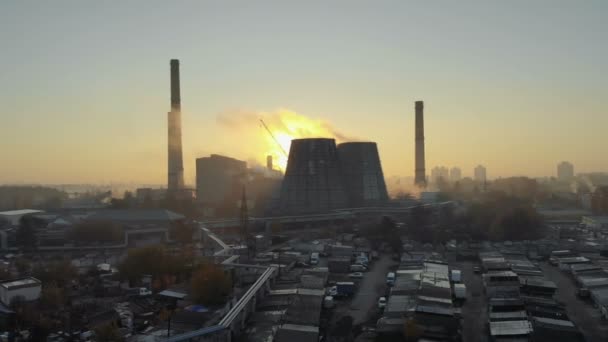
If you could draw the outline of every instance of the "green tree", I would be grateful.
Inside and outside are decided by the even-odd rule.
[[[78,273],[77,269],[72,264],[69,260],[65,259],[64,260],[54,261],[49,263],[45,266],[41,265],[37,265],[33,270],[33,274],[37,279],[41,280],[43,284],[48,283],[54,283],[58,286],[63,288],[67,286],[77,277]]]
[[[60,308],[64,305],[65,301],[65,297],[63,289],[59,288],[53,281],[43,287],[40,300],[41,304],[49,308],[55,309],[55,310]]]
[[[5,267],[0,267],[0,280],[7,280],[12,278],[12,276],[8,269],[4,268]]]
[[[95,334],[95,340],[98,342],[119,342],[125,340],[123,336],[121,335],[116,323],[112,322],[112,323],[99,327],[94,330]]]
[[[193,274],[191,281],[192,292],[197,303],[208,305],[222,304],[230,293],[232,288],[232,282],[229,275],[221,268],[223,267],[210,263],[202,263]]]
[[[170,254],[163,246],[146,246],[146,247],[130,249],[127,256],[119,266],[120,278],[129,280],[132,284],[138,282],[143,275],[151,275],[155,284],[155,289],[160,289],[165,288],[175,281],[186,277],[190,272],[194,262],[194,255],[190,248],[183,248],[175,255]]]
[[[31,270],[31,263],[26,259],[22,257],[20,257],[15,260],[14,264],[19,274],[19,276],[26,276]]]
[[[413,319],[407,319],[404,324],[404,328],[403,332],[405,341],[408,342],[413,342],[418,341],[418,340],[422,334],[422,330],[421,329],[416,323]]]

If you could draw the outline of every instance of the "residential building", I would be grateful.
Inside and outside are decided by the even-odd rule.
[[[487,180],[487,171],[485,167],[481,165],[478,165],[474,170],[474,180],[479,183],[485,183]]]
[[[563,181],[569,181],[573,179],[574,177],[574,167],[572,163],[565,161],[563,161],[557,165],[557,176],[558,180]]]

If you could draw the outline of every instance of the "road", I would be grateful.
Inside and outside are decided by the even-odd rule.
[[[467,289],[467,298],[462,308],[462,331],[463,341],[472,342],[483,342],[488,341],[487,322],[487,300],[483,292],[483,287],[481,275],[473,273],[474,262],[460,262],[455,264],[462,272],[462,277]]]
[[[371,268],[368,272],[364,273],[364,277],[359,284],[358,292],[352,301],[347,313],[353,317],[353,324],[360,324],[366,322],[371,315],[375,312],[378,298],[384,294],[386,289],[386,275],[392,266],[397,265],[388,255],[382,255],[378,260],[373,263]]]
[[[603,342],[608,341],[608,323],[602,319],[598,309],[594,308],[592,304],[584,301],[577,297],[577,288],[573,280],[558,268],[542,262],[541,268],[546,277],[556,283],[558,288],[555,297],[559,301],[565,304],[569,318],[576,324],[585,337],[588,342]]]

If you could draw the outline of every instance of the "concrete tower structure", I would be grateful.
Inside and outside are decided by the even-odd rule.
[[[335,139],[319,138],[312,139],[292,139],[286,170],[281,189],[279,209],[284,213],[295,214],[326,212],[333,209],[347,207],[347,198],[344,187]]]
[[[340,144],[337,147],[340,164],[342,171],[342,178],[348,198],[350,207],[375,206],[385,204],[389,199],[376,142],[350,142]]]
[[[424,105],[423,101],[416,101],[415,104],[415,185],[416,185],[422,188],[426,187],[427,183],[426,179],[425,160],[424,130]]]
[[[168,192],[175,192],[184,188],[183,171],[183,166],[181,130],[181,106],[180,87],[179,60],[173,58],[170,62],[171,104],[171,110],[168,114]]]

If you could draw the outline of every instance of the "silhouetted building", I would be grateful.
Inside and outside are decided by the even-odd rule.
[[[266,165],[268,170],[273,170],[273,159],[272,155],[268,155],[266,159]]]
[[[449,175],[450,181],[455,182],[460,181],[462,178],[462,173],[460,168],[456,167],[452,167],[450,170],[450,177]]]
[[[563,161],[557,165],[557,176],[558,180],[563,181],[568,181],[573,179],[574,177],[574,167],[572,163],[565,161]]]
[[[372,142],[350,142],[338,145],[337,149],[344,182],[349,204],[350,207],[373,206],[383,204],[388,201],[388,194],[376,143]]]
[[[441,166],[437,166],[439,167],[434,167],[431,171],[431,183],[436,184],[442,181],[446,182],[449,181],[449,171],[447,167]]]
[[[601,186],[596,188],[596,189],[591,196],[591,207],[593,212],[597,214],[608,214],[608,186]]]
[[[423,101],[416,101],[415,104],[415,184],[420,187],[426,187],[425,155],[424,134],[424,105]]]
[[[478,165],[474,170],[474,180],[480,183],[485,183],[487,180],[487,172],[485,167],[481,165]]]
[[[184,188],[183,169],[181,129],[181,106],[180,87],[179,64],[179,60],[173,58],[170,63],[171,95],[171,110],[168,114],[168,192],[175,192]]]
[[[211,157],[205,157],[196,159],[196,182],[197,200],[203,207],[206,214],[210,216],[215,216],[218,210],[222,211],[222,207],[230,207],[226,210],[237,210],[236,205],[240,198],[242,187],[245,181],[247,171],[246,162],[212,153]]]
[[[347,197],[344,189],[337,149],[334,139],[315,138],[313,139],[296,139],[292,140],[285,174],[281,190],[280,201],[280,210],[285,213],[302,213],[325,212],[332,209],[347,207]]]

